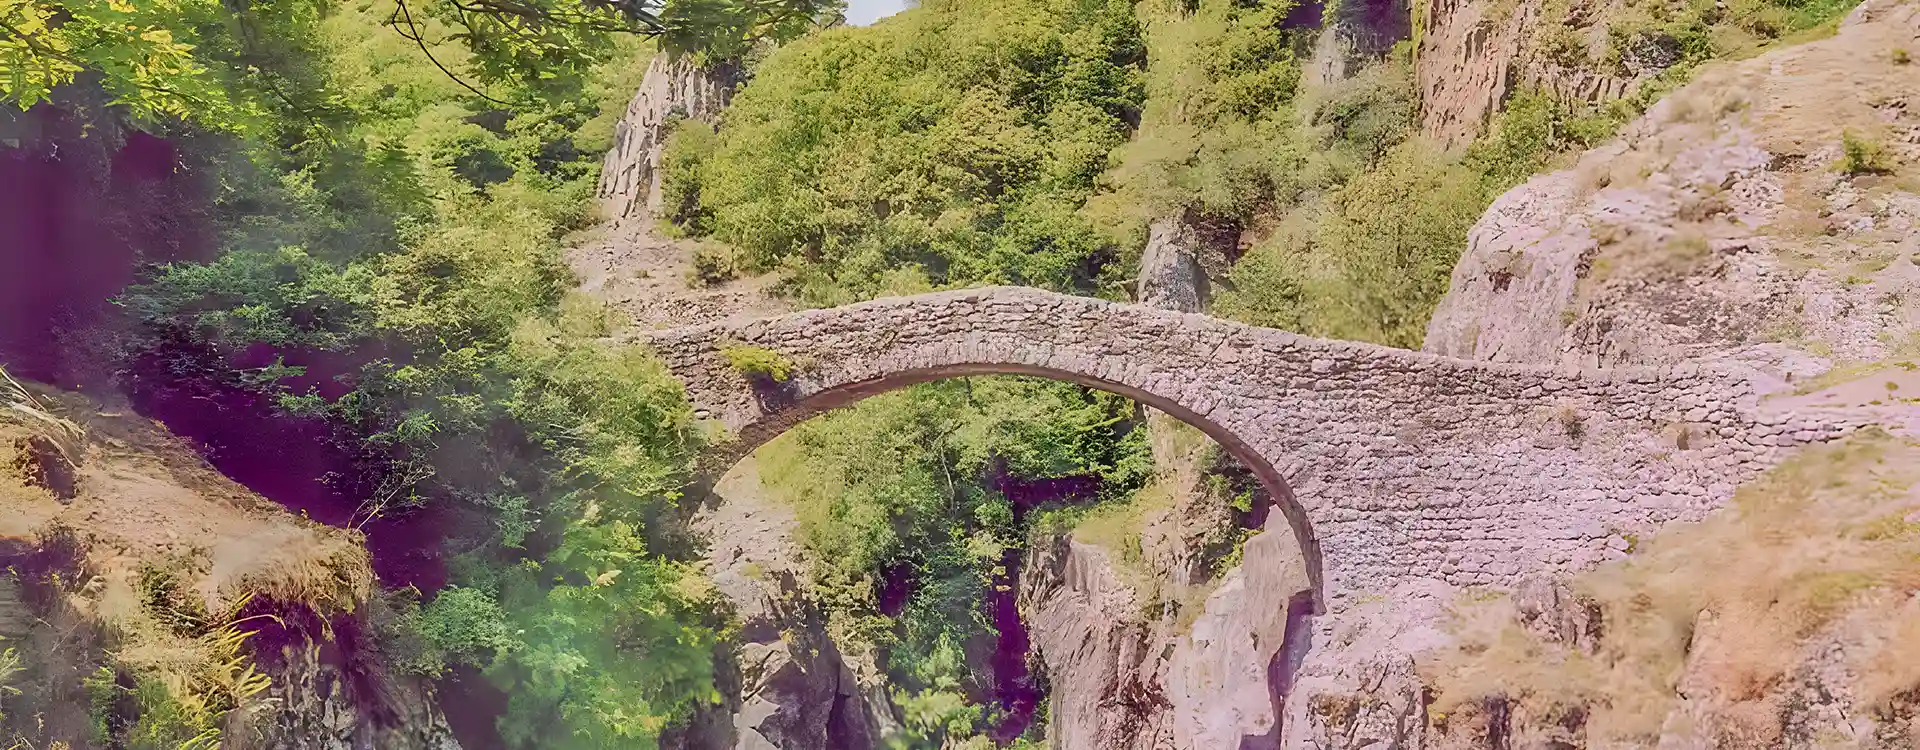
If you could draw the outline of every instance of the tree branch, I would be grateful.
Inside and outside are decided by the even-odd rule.
[[[505,106],[512,106],[511,103],[493,97],[466,82],[437,60],[429,49],[404,0],[395,0],[397,8],[394,18],[404,18],[404,22],[412,33],[396,31],[404,37],[414,41],[430,62],[450,79],[474,94],[488,101]]]

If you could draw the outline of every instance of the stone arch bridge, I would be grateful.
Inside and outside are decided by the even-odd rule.
[[[1266,484],[1305,553],[1322,606],[1331,608],[1421,577],[1458,585],[1505,585],[1529,573],[1577,568],[1620,554],[1632,536],[1671,521],[1696,518],[1725,501],[1739,482],[1771,464],[1785,447],[1835,438],[1849,428],[1833,420],[1761,410],[1753,387],[1738,374],[1689,366],[1581,371],[1463,360],[1360,343],[1322,340],[1185,313],[1012,287],[995,287],[893,298],[736,324],[713,324],[648,332],[644,338],[683,382],[697,411],[726,425],[730,438],[713,448],[704,468],[718,474],[756,447],[809,416],[906,385],[963,375],[1016,374],[1056,378],[1122,394],[1198,427],[1248,465]],[[720,353],[731,344],[773,349],[797,365],[785,383],[737,373]]]

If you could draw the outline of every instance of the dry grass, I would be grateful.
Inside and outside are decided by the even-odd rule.
[[[1075,541],[1105,549],[1111,554],[1117,571],[1125,582],[1142,595],[1143,602],[1158,599],[1161,586],[1158,576],[1149,565],[1142,547],[1142,533],[1149,519],[1156,514],[1169,511],[1176,505],[1173,492],[1163,477],[1136,492],[1128,501],[1105,504],[1089,511],[1074,524],[1072,535]]]
[[[1878,623],[1887,638],[1853,666],[1860,675],[1859,696],[1868,706],[1883,707],[1900,694],[1920,686],[1920,598],[1913,598],[1901,605],[1888,605]]]
[[[1522,696],[1551,705],[1582,705],[1592,712],[1587,726],[1602,739],[1633,740],[1655,735],[1676,701],[1681,679],[1735,702],[1760,699],[1799,660],[1804,643],[1869,596],[1909,597],[1920,589],[1920,525],[1908,520],[1920,505],[1912,490],[1920,477],[1920,446],[1877,431],[1865,431],[1837,444],[1808,450],[1738,491],[1731,506],[1701,523],[1667,530],[1626,560],[1582,576],[1575,585],[1602,604],[1606,633],[1596,654],[1586,655],[1540,640],[1513,623],[1512,605],[1500,600],[1467,603],[1458,608],[1457,645],[1422,666],[1439,689],[1438,712],[1490,695]],[[1875,695],[1889,695],[1916,686],[1916,638],[1898,639],[1890,631],[1890,654],[1867,680]],[[1914,619],[1887,618],[1887,626],[1910,636]]]
[[[77,463],[86,438],[84,430],[75,422],[56,415],[47,403],[38,398],[7,372],[4,367],[0,367],[0,404],[6,408],[0,411],[0,415],[33,431],[51,441],[69,464]]]
[[[74,627],[108,640],[107,669],[138,684],[126,696],[146,706],[159,700],[171,730],[198,736],[181,747],[216,748],[222,728],[242,724],[245,712],[261,706],[267,683],[246,654],[247,625],[238,615],[257,596],[282,606],[302,604],[324,613],[354,610],[374,589],[369,557],[359,535],[303,521],[222,476],[186,445],[160,427],[125,410],[70,394],[31,389],[6,377],[0,412],[0,537],[46,550],[50,540],[68,540],[85,569],[59,579],[60,600],[73,609]],[[19,464],[4,452],[33,449],[17,437],[23,433],[68,441],[59,454],[76,458],[74,490],[64,504],[6,469]]]

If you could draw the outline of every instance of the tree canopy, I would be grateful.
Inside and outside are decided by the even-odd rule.
[[[273,40],[300,39],[293,26],[309,28],[336,4],[327,0],[277,0],[231,5],[209,0],[0,0],[0,97],[23,109],[51,98],[58,89],[76,83],[95,83],[136,122],[179,120],[218,130],[240,130],[260,115],[258,100],[269,95],[288,103],[291,94],[274,88],[271,74],[259,60]],[[376,4],[386,27],[412,43],[436,68],[482,98],[498,100],[514,96],[488,87],[499,86],[521,92],[581,78],[619,52],[621,36],[649,37],[670,53],[733,59],[762,41],[780,42],[841,19],[844,0],[389,0]],[[460,44],[459,54],[438,48],[448,40]]]

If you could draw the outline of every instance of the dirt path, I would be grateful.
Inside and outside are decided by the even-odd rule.
[[[604,226],[591,232],[565,253],[565,259],[581,281],[581,290],[611,303],[631,316],[642,330],[717,322],[729,322],[769,316],[791,311],[791,307],[771,294],[775,276],[736,280],[713,286],[697,286],[692,282],[696,241],[665,238],[640,219]]]

